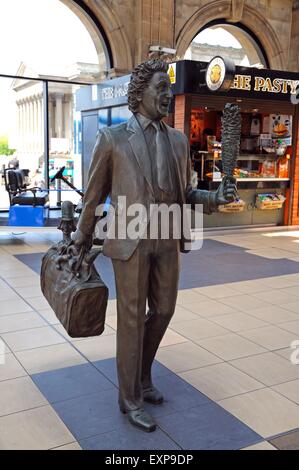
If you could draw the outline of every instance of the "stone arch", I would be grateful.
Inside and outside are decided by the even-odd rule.
[[[286,68],[286,61],[282,46],[276,33],[266,18],[255,9],[245,4],[243,10],[242,17],[239,24],[244,26],[253,32],[265,50],[270,67],[274,69],[282,69]],[[217,20],[229,20],[231,16],[231,0],[215,0],[210,3],[197,10],[178,33],[176,43],[177,55],[182,58],[196,34],[208,24]]]
[[[98,56],[100,65],[103,61],[103,53],[105,58],[107,70],[113,69],[116,76],[131,71],[133,67],[130,45],[126,34],[117,17],[104,0],[100,2],[85,0],[59,0],[63,3],[75,13],[85,26],[89,33],[94,43]],[[101,25],[102,33],[100,31],[92,17]]]

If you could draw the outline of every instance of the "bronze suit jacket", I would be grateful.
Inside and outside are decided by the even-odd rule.
[[[103,204],[106,198],[110,194],[111,204],[115,210],[115,219],[117,219],[125,208],[118,201],[118,196],[126,196],[126,209],[132,204],[139,203],[145,206],[148,217],[150,212],[150,205],[155,203],[153,188],[151,180],[151,173],[150,160],[145,140],[144,135],[134,115],[127,122],[114,127],[101,129],[98,134],[89,171],[89,179],[83,202],[83,209],[78,222],[78,229],[85,234],[92,235],[96,221],[96,209],[99,204]],[[180,205],[186,204],[202,204],[204,213],[211,213],[216,209],[215,192],[199,190],[193,190],[191,184],[191,170],[189,152],[189,145],[187,137],[179,131],[163,123],[164,129],[167,133],[170,147],[171,162],[173,163],[177,180]],[[108,237],[104,240],[103,253],[113,259],[128,260],[138,245],[140,238],[135,239],[121,238],[112,239]],[[181,251],[185,252],[184,245],[185,238],[181,242]],[[130,216],[125,221],[129,222]]]

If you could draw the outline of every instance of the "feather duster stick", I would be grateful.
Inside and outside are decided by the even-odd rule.
[[[227,177],[233,177],[233,172],[236,167],[237,159],[239,155],[240,142],[241,130],[241,117],[240,110],[239,106],[233,103],[227,103],[224,108],[222,120],[222,159],[223,171]]]

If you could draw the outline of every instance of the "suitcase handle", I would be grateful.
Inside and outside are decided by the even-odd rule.
[[[61,246],[60,250],[60,254],[56,261],[56,266],[58,270],[62,270],[61,264],[67,262],[71,271],[77,278],[81,278],[81,272],[84,268],[82,266],[84,262],[85,265],[85,271],[87,267],[88,276],[86,277],[90,277],[91,271],[91,267],[97,256],[102,253],[102,247],[95,249],[88,250],[82,246],[79,251],[79,254],[72,240],[71,242],[65,245]]]

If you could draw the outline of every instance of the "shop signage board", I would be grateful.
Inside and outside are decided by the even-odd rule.
[[[294,104],[299,104],[299,73],[235,66],[231,60],[216,56],[210,63],[186,60],[176,62],[169,65],[168,72],[172,85],[173,94],[195,94],[214,95],[240,97],[261,99],[290,101]],[[130,74],[121,77],[105,81],[95,85],[80,88],[76,94],[76,110],[81,111],[127,105],[127,96]]]
[[[105,81],[95,85],[91,85],[90,87],[83,87],[78,90],[76,94],[76,111],[84,111],[93,109],[97,109],[123,105],[127,104],[127,97],[128,87],[130,79],[130,75],[126,75],[121,77]]]
[[[191,61],[190,60],[176,62],[176,82],[173,86],[173,94],[214,94],[225,95],[248,98],[291,101],[294,105],[299,103],[299,73],[237,66],[233,75],[231,69],[225,66],[227,59],[223,59],[219,57],[215,57],[210,63]],[[225,88],[222,86],[227,81]]]

